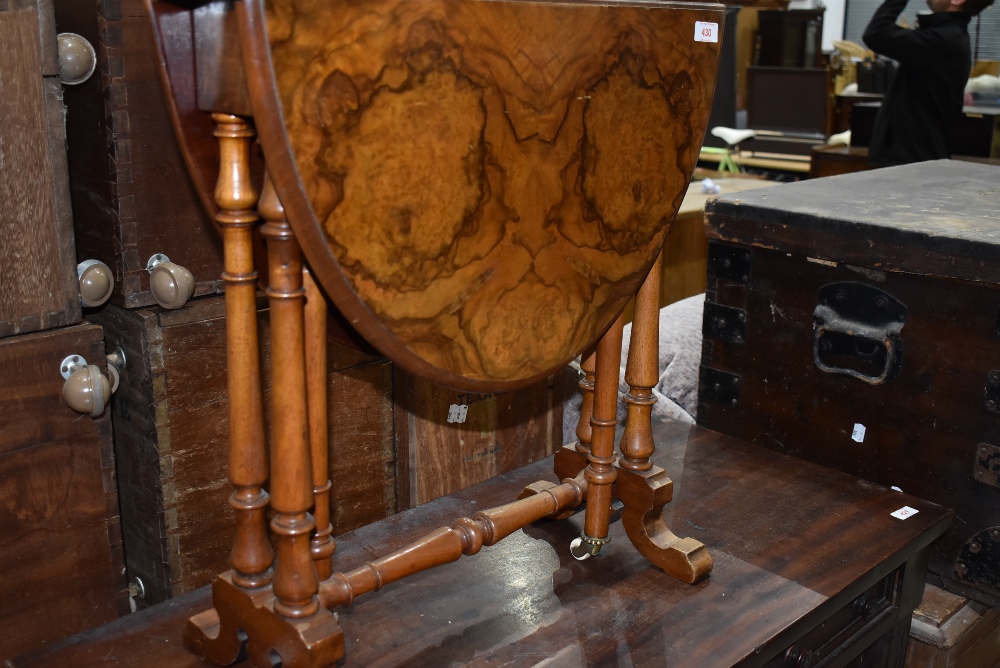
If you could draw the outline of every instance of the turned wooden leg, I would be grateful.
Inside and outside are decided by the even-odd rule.
[[[349,604],[359,595],[380,589],[382,586],[422,571],[457,560],[463,555],[477,554],[483,546],[491,546],[523,527],[545,517],[554,518],[580,505],[588,491],[584,474],[557,484],[549,482],[537,482],[525,489],[514,502],[498,507],[478,512],[470,518],[460,518],[449,527],[444,527],[394,553],[366,563],[351,571],[344,573],[338,572],[321,584],[320,596],[324,606],[329,608]]]
[[[303,283],[305,290],[305,349],[310,449],[312,465],[312,480],[316,529],[311,540],[311,550],[318,577],[321,581],[332,575],[332,556],[335,551],[335,543],[332,537],[329,467],[329,435],[327,379],[327,303],[308,269],[303,268]]]
[[[273,382],[272,459],[270,482],[276,514],[270,525],[279,540],[277,558],[271,550],[265,520],[269,497],[261,486],[269,476],[264,440],[256,322],[256,275],[253,270],[251,225],[258,219],[252,208],[257,196],[250,179],[249,146],[253,135],[246,122],[232,115],[214,115],[220,144],[220,174],[216,197],[220,209],[217,218],[224,234],[227,319],[227,351],[230,413],[230,477],[236,489],[230,500],[237,513],[232,570],[219,576],[213,584],[213,608],[189,618],[183,634],[186,648],[217,665],[228,665],[246,656],[256,668],[276,666],[331,666],[343,656],[343,635],[333,614],[319,607],[317,578],[310,550],[312,483],[306,425],[302,270],[299,250],[269,181],[260,206],[269,222],[264,230],[271,240],[270,253]]]
[[[703,544],[691,538],[682,539],[673,534],[662,520],[662,507],[671,500],[673,484],[662,468],[653,465],[649,460],[654,451],[651,423],[651,410],[656,401],[652,391],[658,380],[659,292],[661,254],[636,296],[631,340],[625,378],[631,388],[625,397],[627,405],[626,425],[620,445],[621,457],[618,462],[618,478],[615,493],[623,503],[622,522],[629,538],[643,556],[675,578],[692,583],[706,576],[712,568],[712,560]]]
[[[275,611],[288,618],[307,617],[318,610],[318,577],[311,557],[310,536],[316,524],[309,511],[313,504],[313,490],[310,451],[307,439],[307,415],[305,370],[304,299],[301,252],[270,179],[267,175],[260,203],[261,216],[267,221],[262,230],[267,240],[270,284],[266,291],[270,301],[272,373],[273,380],[271,430],[271,506],[276,512],[271,522],[271,529],[275,534],[277,562],[273,586],[275,597]]]
[[[621,314],[597,344],[592,424],[592,439],[585,476],[588,483],[586,510],[583,535],[573,543],[572,552],[578,559],[598,554],[602,545],[607,543],[614,483],[616,478],[614,432],[615,432],[623,330],[624,317]]]
[[[229,474],[235,489],[230,499],[237,516],[237,529],[231,556],[234,583],[245,588],[259,588],[271,582],[273,554],[267,537],[265,515],[269,495],[261,487],[268,477],[258,356],[256,289],[257,277],[253,262],[252,229],[259,219],[255,209],[257,194],[250,180],[249,153],[253,132],[245,121],[235,116],[215,114],[216,132],[220,146],[220,175],[214,196],[219,207],[216,219],[224,233],[224,280],[226,284],[227,352],[229,399]]]
[[[264,430],[258,348],[256,294],[257,278],[253,260],[252,229],[259,219],[255,209],[257,193],[251,182],[249,164],[250,146],[254,133],[245,120],[231,115],[213,114],[220,151],[220,170],[215,195],[218,208],[216,219],[222,230],[224,245],[224,266],[229,414],[229,474],[234,490],[229,500],[236,512],[236,531],[230,558],[232,570],[227,576],[230,584],[244,589],[262,591],[273,579],[273,553],[268,539],[265,514],[269,498],[262,486],[268,477]],[[239,627],[232,619],[221,620],[216,608],[192,618],[185,631],[185,642],[191,650],[220,665],[231,663],[241,656],[244,648]]]
[[[653,466],[649,459],[655,449],[651,428],[651,410],[656,401],[652,391],[659,378],[658,357],[659,323],[658,298],[662,255],[662,251],[636,296],[628,360],[626,366],[625,379],[630,388],[625,397],[627,408],[626,424],[620,444],[621,457],[618,464],[621,468],[636,471],[647,471]]]

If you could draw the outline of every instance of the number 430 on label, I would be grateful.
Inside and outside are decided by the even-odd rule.
[[[696,22],[695,26],[694,41],[699,42],[718,42],[718,24],[711,22]]]

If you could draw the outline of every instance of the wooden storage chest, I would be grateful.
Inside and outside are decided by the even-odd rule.
[[[1000,226],[1000,168],[956,161],[937,161],[813,180],[719,198],[705,208],[710,247],[698,413],[698,424],[920,496],[954,509],[956,517],[952,530],[932,547],[930,570],[945,588],[994,606],[1000,604]]]
[[[227,501],[232,489],[228,481],[228,416],[225,343],[225,306],[223,296],[192,300],[183,310],[171,311],[159,308],[125,309],[109,305],[90,318],[104,326],[109,346],[121,346],[128,361],[121,387],[112,403],[126,560],[130,578],[140,577],[145,587],[145,604],[155,603],[206,584],[227,567],[234,531],[233,512]],[[333,344],[329,356],[329,404],[332,424],[330,468],[333,485],[332,520],[336,535],[396,512],[391,367],[388,361]],[[262,353],[265,415],[269,410],[269,356],[266,300],[260,300],[259,322]]]
[[[5,0],[0,3],[0,173],[0,295],[0,337],[79,322],[81,313],[66,163],[63,98],[56,47],[56,37],[51,4],[34,0]]]
[[[926,585],[922,600],[914,612],[906,650],[905,665],[909,668],[994,668],[1000,660],[1000,609],[991,608],[931,585]]]
[[[62,359],[74,353],[103,368],[105,352],[102,329],[87,324],[0,339],[0,562],[0,662],[22,652],[43,647],[60,638],[105,623],[129,611],[120,529],[109,411],[97,419],[74,412],[63,400]]]
[[[128,307],[153,305],[147,265],[150,258],[159,253],[192,272],[195,280],[195,296],[221,291],[222,244],[187,172],[171,126],[167,102],[161,90],[157,63],[159,59],[144,0],[57,0],[55,15],[58,31],[78,33],[90,41],[97,53],[97,69],[90,79],[65,91],[66,129],[77,252],[80,258],[97,258],[113,269],[116,283],[112,303]]]

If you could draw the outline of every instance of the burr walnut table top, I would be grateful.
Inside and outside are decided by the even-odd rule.
[[[654,261],[689,183],[712,104],[724,12],[721,4],[671,2],[484,2],[468,0],[325,2],[298,0],[251,0],[237,4],[250,103],[267,166],[288,217],[319,282],[342,313],[372,345],[413,372],[454,388],[481,391],[511,389],[553,374],[601,335],[639,286]],[[199,45],[210,32],[211,8],[193,12]],[[201,103],[225,113],[228,100],[221,96]],[[198,71],[228,72],[226,63]],[[164,43],[177,36],[161,29]]]
[[[818,634],[833,633],[861,595],[884,581],[894,582],[893,571],[906,564],[900,616],[879,621],[892,611],[882,612],[845,642],[849,649],[893,628],[905,638],[910,612],[920,599],[925,565],[919,554],[946,529],[951,513],[937,505],[696,427],[662,424],[654,428],[659,450],[654,458],[675,480],[674,501],[666,507],[665,519],[679,534],[692,536],[708,545],[716,564],[709,578],[694,587],[677,582],[649,565],[631,546],[615,522],[611,541],[601,556],[578,563],[569,556],[569,543],[578,533],[582,514],[563,522],[544,522],[517,533],[474,556],[391,584],[339,612],[346,643],[346,665],[538,665],[645,665],[700,666],[763,665]],[[205,588],[62,642],[47,651],[14,661],[14,667],[69,665],[180,667],[203,665],[181,645],[181,629],[187,617],[210,606],[210,593]],[[339,541],[334,566],[348,568],[399,547],[462,516],[511,500],[524,485],[551,475],[547,459],[344,535]],[[905,505],[920,511],[903,521],[889,515]]]

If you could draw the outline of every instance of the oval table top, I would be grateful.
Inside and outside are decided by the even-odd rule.
[[[553,373],[597,340],[638,288],[658,254],[691,178],[711,106],[719,51],[722,6],[672,3],[543,3],[436,0],[432,2],[259,0],[245,3],[244,50],[252,105],[270,175],[313,272],[334,304],[369,342],[407,369],[454,388],[487,391],[509,390]],[[717,41],[697,41],[696,25],[709,32]]]

